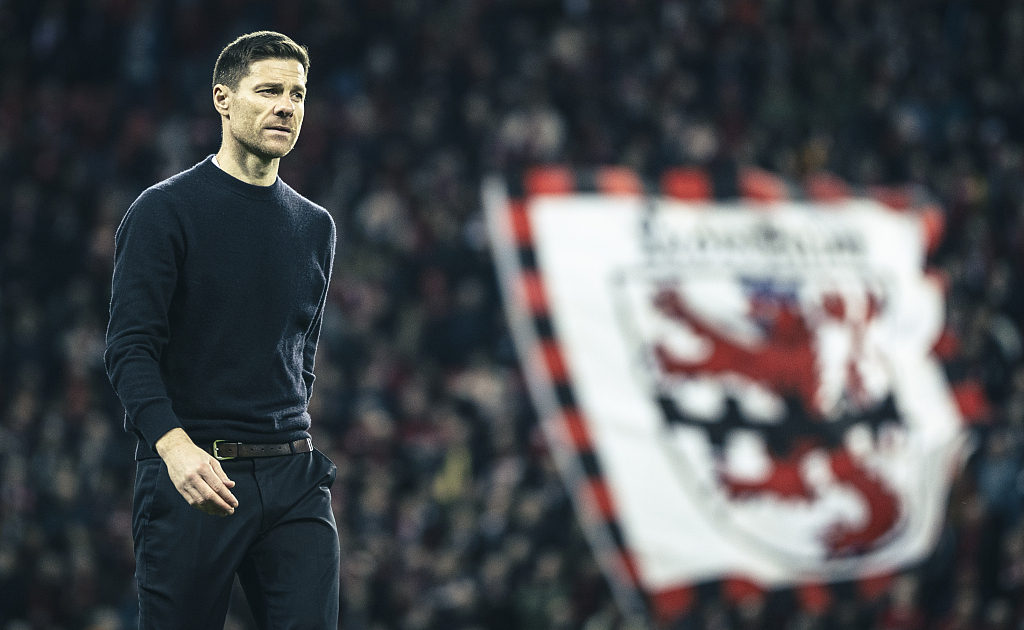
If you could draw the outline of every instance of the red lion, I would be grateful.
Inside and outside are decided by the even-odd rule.
[[[798,308],[785,302],[770,310],[765,342],[749,348],[729,338],[691,310],[676,290],[662,289],[655,298],[654,305],[661,313],[687,327],[710,343],[713,349],[704,360],[692,361],[678,357],[662,343],[655,344],[654,352],[661,369],[667,374],[687,376],[737,374],[756,382],[779,395],[797,399],[815,423],[826,422],[818,397],[820,384],[813,333]],[[858,491],[868,506],[868,519],[860,528],[841,523],[834,524],[824,536],[831,556],[855,555],[869,551],[898,522],[899,499],[878,477],[859,463],[843,447],[828,447],[823,439],[801,439],[785,456],[772,456],[772,469],[764,480],[756,482],[737,481],[722,474],[722,480],[731,496],[738,497],[769,493],[785,498],[813,501],[817,494],[804,480],[799,467],[804,458],[814,448],[826,448],[833,476],[838,482],[848,484]],[[831,295],[823,301],[824,312],[830,317],[841,320],[847,315],[841,296]],[[851,360],[847,371],[850,388],[856,399],[863,399],[863,388],[859,373]],[[880,310],[879,301],[871,295],[866,315],[867,320],[874,318]],[[854,326],[855,343],[863,344],[863,326]],[[764,315],[762,308],[755,315]]]

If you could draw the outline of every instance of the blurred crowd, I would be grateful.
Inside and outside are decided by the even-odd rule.
[[[295,151],[281,162],[283,180],[331,211],[339,227],[338,255],[319,349],[312,407],[314,443],[339,465],[333,498],[342,544],[342,619],[345,630],[610,630],[637,625],[621,616],[577,524],[528,400],[502,311],[480,211],[479,183],[486,172],[516,173],[534,164],[625,165],[653,179],[665,167],[697,164],[720,174],[754,164],[797,182],[826,170],[858,185],[911,184],[938,198],[946,217],[946,236],[930,262],[948,278],[948,330],[938,348],[969,423],[974,449],[956,478],[937,550],[924,562],[888,579],[836,585],[825,600],[706,583],[696,606],[670,625],[686,629],[793,628],[1017,630],[1024,627],[1024,476],[1024,1],[1004,0],[0,0],[0,628],[10,630],[134,629],[136,610],[130,521],[134,439],[122,431],[122,411],[102,364],[115,228],[140,191],[217,151],[220,126],[211,104],[211,67],[221,47],[242,32],[266,28],[285,32],[309,48],[313,62],[304,128]],[[227,628],[253,627],[237,588]]]

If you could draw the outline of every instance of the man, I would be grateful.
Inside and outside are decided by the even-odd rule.
[[[294,147],[302,124],[309,60],[305,50],[280,33],[258,32],[241,37],[223,49],[214,69],[213,103],[222,121],[222,143],[217,155],[144,191],[129,209],[117,232],[106,358],[107,373],[126,410],[125,426],[139,437],[133,523],[141,628],[222,629],[236,572],[259,628],[337,628],[340,550],[328,491],[337,472],[332,462],[311,447],[307,407],[313,382],[313,366],[334,255],[335,227],[329,214],[288,187],[277,176],[280,159]]]

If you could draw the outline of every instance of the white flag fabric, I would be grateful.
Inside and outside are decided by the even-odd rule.
[[[595,509],[614,525],[612,536],[588,527],[599,554],[619,545],[641,591],[651,594],[727,577],[745,578],[767,587],[853,579],[897,570],[929,554],[942,523],[949,484],[964,447],[963,424],[932,349],[943,328],[944,298],[941,286],[925,273],[925,229],[914,212],[898,212],[866,199],[824,204],[790,201],[763,204],[688,202],[635,195],[563,194],[509,201],[502,184],[494,179],[485,188],[484,200],[495,257],[516,342],[541,420],[570,489],[599,487],[598,508],[580,498],[581,519],[593,520]]]

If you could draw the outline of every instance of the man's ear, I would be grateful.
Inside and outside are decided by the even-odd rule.
[[[231,89],[225,85],[221,84],[216,84],[213,88],[213,98],[215,109],[223,116],[228,116],[229,112],[232,93]]]

